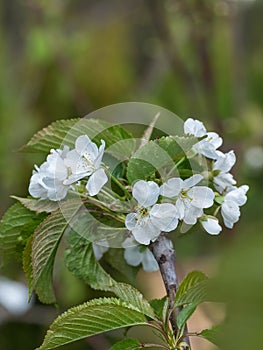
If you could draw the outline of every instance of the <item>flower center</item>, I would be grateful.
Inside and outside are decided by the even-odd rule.
[[[148,210],[146,208],[142,207],[138,209],[138,212],[137,212],[140,217],[141,218],[142,218],[148,215]]]

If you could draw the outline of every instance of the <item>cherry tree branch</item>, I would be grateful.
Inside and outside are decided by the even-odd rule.
[[[149,247],[153,254],[158,264],[165,287],[167,295],[170,301],[169,306],[169,317],[174,334],[177,335],[179,329],[177,323],[176,319],[180,309],[174,309],[174,301],[176,292],[178,288],[178,282],[175,267],[175,251],[173,245],[171,241],[166,234],[161,234],[155,242],[151,243]],[[185,336],[184,341],[190,346],[189,337]],[[185,330],[186,334],[188,332],[186,326]]]

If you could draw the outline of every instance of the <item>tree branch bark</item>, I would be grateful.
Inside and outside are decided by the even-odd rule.
[[[175,336],[178,332],[178,326],[176,320],[178,314],[181,309],[174,309],[174,301],[176,292],[178,288],[178,282],[175,267],[175,251],[173,245],[171,241],[166,234],[161,234],[155,242],[151,243],[149,247],[153,254],[159,266],[162,278],[165,286],[166,292],[170,302],[169,307],[170,320]],[[189,336],[185,336],[184,341],[190,346]],[[187,334],[187,325],[184,330]]]

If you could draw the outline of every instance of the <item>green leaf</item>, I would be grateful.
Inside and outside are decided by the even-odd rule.
[[[49,213],[58,209],[59,207],[59,202],[52,201],[48,200],[37,199],[29,198],[24,198],[15,196],[11,196],[11,198],[18,200],[21,204],[30,210],[35,212],[40,213],[44,212]]]
[[[43,343],[37,350],[49,350],[65,344],[97,334],[115,329],[137,325],[148,325],[145,316],[131,304],[119,300],[115,298],[102,298],[90,301],[76,307],[70,309],[55,320],[48,331]]]
[[[130,285],[128,284],[115,282],[115,284],[108,290],[111,291],[121,299],[124,301],[129,302],[144,314],[153,319],[155,318],[154,312],[151,306],[139,291]]]
[[[208,279],[202,272],[198,271],[192,271],[187,275],[181,283],[176,293],[175,300],[175,307],[177,307],[185,304],[194,303],[200,303],[204,301],[206,297],[207,293],[207,281]]]
[[[4,262],[7,262],[14,257],[21,258],[23,250],[28,238],[34,231],[41,221],[43,221],[46,215],[39,215],[29,210],[19,203],[16,203],[7,210],[2,219],[0,223],[0,251]]]
[[[67,240],[70,246],[65,252],[65,263],[67,267],[77,278],[81,279],[93,288],[106,291],[112,287],[115,282],[104,270],[95,258],[91,242],[82,237],[75,231],[72,230],[68,233]]]
[[[219,334],[221,330],[221,325],[217,325],[209,329],[206,329],[199,333],[198,336],[203,338],[215,344],[215,345],[219,345],[218,338]]]
[[[114,249],[109,249],[104,255],[104,260],[114,269],[118,272],[118,275],[122,276],[133,284],[135,284],[138,271],[138,267],[135,267],[127,264],[126,260],[124,258],[124,253],[123,248],[118,248]]]
[[[178,161],[178,159],[186,155],[184,154],[189,151],[192,147],[192,146],[198,142],[198,139],[194,137],[190,136],[191,137],[177,136],[170,136],[166,137],[163,137],[155,141],[159,144],[159,146],[165,150],[174,161]]]
[[[69,270],[77,277],[81,279],[88,284],[94,289],[113,292],[124,301],[128,302],[135,306],[136,308],[149,317],[154,318],[154,312],[149,303],[144,299],[142,294],[138,290],[127,284],[117,282],[106,272],[95,258],[91,242],[89,242],[72,230],[69,234],[68,239],[70,247],[65,253],[65,263]]]
[[[31,255],[32,251],[32,247],[33,237],[32,235],[28,240],[25,248],[23,252],[23,269],[27,278],[28,284],[28,290],[29,298],[30,300],[33,290],[34,286],[33,285],[33,278],[32,259]]]
[[[59,120],[54,122],[34,135],[28,143],[21,150],[32,152],[40,152],[49,153],[50,149],[52,148],[56,149],[61,148],[65,145],[69,146],[70,148],[74,148],[75,141],[78,136],[85,134],[91,138],[95,143],[100,143],[103,138],[108,149],[109,147],[109,153],[113,154],[116,157],[126,158],[130,156],[133,151],[135,146],[135,142],[132,138],[132,135],[120,126],[118,125],[112,125],[109,123],[98,119],[76,118],[75,119]],[[120,144],[116,144],[120,141]]]
[[[140,342],[136,339],[130,338],[126,338],[128,339],[124,339],[114,344],[109,350],[137,350],[142,348]]]
[[[174,168],[175,163],[184,158],[185,154],[192,146],[196,142],[196,138],[175,137],[169,136],[167,137],[163,137],[157,140],[151,141],[146,144],[137,150],[129,161],[127,169],[127,177],[130,183],[132,183],[140,179],[145,180],[151,178],[157,171],[162,175],[168,173],[166,172]]]
[[[150,141],[136,151],[130,160],[127,167],[127,178],[131,184],[136,181],[141,179],[145,180],[149,178],[159,170],[165,165],[171,167],[173,166],[173,162],[168,153],[159,146],[156,141]]]
[[[157,315],[159,319],[163,319],[163,312],[166,305],[167,298],[166,296],[161,299],[154,299],[150,301],[149,302],[151,306],[154,310],[155,314]]]
[[[81,205],[81,201],[72,199],[74,200],[69,200],[62,204],[60,209],[57,210],[48,216],[37,228],[34,234],[32,245],[32,257],[33,279],[33,283],[40,300],[44,303],[55,303],[55,297],[52,284],[52,278],[53,268],[56,252],[61,238],[70,221],[78,211]]]
[[[200,302],[193,302],[183,307],[183,308],[179,313],[177,317],[177,324],[179,329],[182,329],[187,321],[189,319],[196,309],[199,303]]]

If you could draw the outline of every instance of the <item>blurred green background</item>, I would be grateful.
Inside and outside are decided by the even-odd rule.
[[[188,269],[199,267],[209,273],[217,275],[216,286],[218,300],[229,301],[227,323],[221,343],[224,350],[247,349],[256,347],[263,342],[263,271],[262,199],[263,195],[262,177],[263,173],[263,4],[262,0],[111,0],[56,0],[48,1],[18,0],[4,1],[0,3],[1,28],[0,33],[0,189],[1,196],[0,209],[1,216],[11,203],[10,194],[25,196],[33,164],[39,162],[37,156],[16,152],[34,133],[54,120],[81,116],[106,105],[129,101],[147,102],[163,106],[183,118],[191,117],[203,120],[208,129],[216,131],[224,137],[224,150],[235,149],[238,160],[233,172],[241,184],[247,183],[250,187],[248,204],[243,208],[241,220],[232,231],[226,230],[218,237],[211,237],[199,231],[178,241],[177,253],[182,275]],[[0,350],[34,349],[42,340],[46,327],[55,316],[56,312],[54,308],[41,305],[37,302],[29,314],[16,320],[0,309]],[[61,310],[90,298],[91,292],[57,264],[59,279],[56,286]],[[71,345],[64,349],[107,349],[110,342],[109,338],[100,337],[93,341]],[[2,274],[18,280],[24,280],[18,264],[14,263],[2,269]],[[206,348],[207,344],[197,346],[194,350]]]

